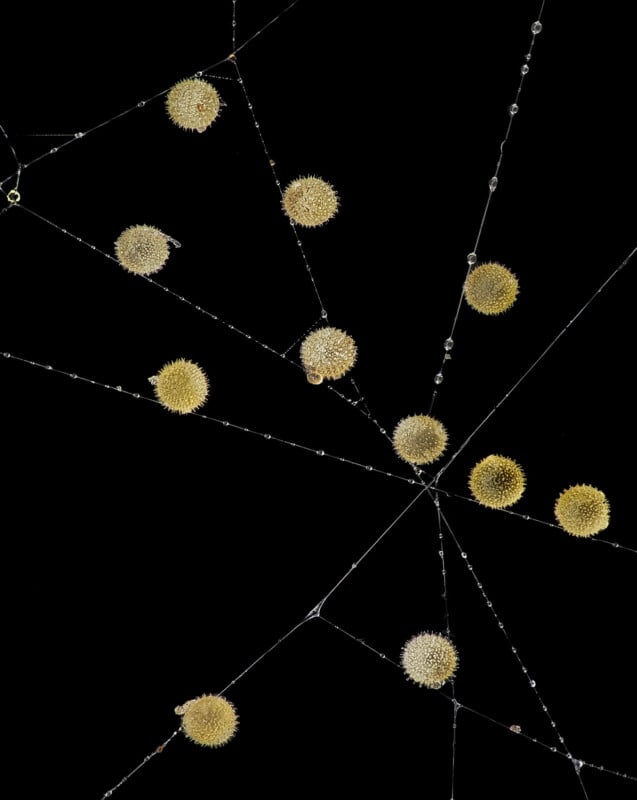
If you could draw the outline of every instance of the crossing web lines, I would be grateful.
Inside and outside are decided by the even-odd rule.
[[[135,412],[130,430],[146,425],[141,416],[154,413],[152,425],[166,426],[165,447],[156,452],[171,455],[163,476],[163,491],[172,486],[189,519],[195,519],[203,532],[206,513],[187,510],[186,498],[207,498],[210,488],[193,480],[199,490],[191,494],[182,481],[208,463],[200,444],[215,439],[215,429],[227,428],[233,440],[222,446],[215,440],[213,457],[216,490],[222,480],[226,490],[214,491],[215,502],[226,492],[229,510],[222,517],[227,538],[240,539],[244,528],[233,524],[237,506],[259,496],[267,513],[264,531],[269,539],[280,529],[286,516],[284,572],[292,569],[306,577],[286,586],[280,606],[262,593],[268,584],[259,584],[256,567],[239,560],[248,578],[239,596],[230,601],[251,610],[244,620],[259,612],[254,606],[263,603],[261,626],[277,634],[247,636],[233,656],[228,648],[205,640],[181,667],[186,677],[170,685],[171,706],[179,707],[175,730],[158,728],[160,745],[142,749],[146,754],[131,770],[116,769],[118,733],[109,738],[109,774],[121,773],[102,793],[105,798],[125,787],[132,794],[144,791],[139,768],[184,737],[179,734],[199,730],[201,743],[223,746],[218,752],[206,752],[217,774],[224,756],[240,751],[251,714],[245,707],[251,701],[239,693],[248,682],[258,694],[258,674],[282,654],[291,659],[312,651],[311,636],[329,637],[332,662],[359,657],[350,655],[352,647],[369,661],[375,696],[383,696],[385,681],[405,681],[405,698],[418,691],[418,725],[412,716],[409,726],[417,740],[423,734],[420,713],[428,703],[448,703],[440,724],[429,722],[426,736],[440,745],[443,761],[434,760],[441,796],[463,796],[463,726],[475,736],[469,719],[499,729],[518,747],[521,741],[531,750],[567,763],[570,773],[564,784],[574,797],[589,796],[588,774],[599,773],[607,781],[635,781],[622,765],[603,767],[594,754],[572,745],[553,702],[545,696],[542,680],[528,663],[533,644],[521,649],[515,632],[515,607],[500,584],[499,599],[492,598],[491,583],[498,582],[485,565],[480,563],[480,541],[466,534],[471,512],[479,515],[480,525],[515,522],[524,532],[535,526],[547,535],[545,547],[573,548],[587,554],[608,551],[616,559],[634,557],[634,542],[614,538],[615,508],[611,501],[610,518],[613,524],[585,541],[569,537],[551,513],[557,494],[540,498],[541,492],[523,510],[501,494],[503,480],[495,478],[496,493],[487,495],[490,516],[473,506],[486,504],[479,487],[469,485],[469,471],[489,456],[512,457],[525,474],[517,481],[521,496],[532,490],[537,461],[527,469],[525,458],[547,413],[524,426],[532,429],[529,441],[516,440],[512,421],[520,412],[519,398],[548,360],[558,353],[563,339],[592,311],[599,298],[616,292],[635,252],[628,241],[620,257],[588,277],[583,290],[559,309],[559,316],[529,336],[527,327],[512,328],[503,319],[483,320],[477,307],[486,295],[488,317],[501,290],[487,280],[468,309],[462,288],[479,266],[499,259],[497,225],[487,242],[493,257],[481,255],[483,235],[489,231],[491,204],[506,190],[507,148],[515,146],[516,125],[522,125],[525,83],[540,56],[534,53],[543,32],[543,8],[534,11],[526,28],[520,11],[514,16],[517,29],[505,28],[522,59],[499,67],[518,73],[489,153],[496,154],[482,187],[480,211],[466,225],[478,228],[476,237],[452,257],[459,263],[447,268],[444,307],[433,313],[438,301],[424,298],[421,315],[430,317],[437,328],[435,349],[428,344],[430,320],[417,319],[410,344],[418,345],[395,366],[418,375],[413,386],[372,374],[370,352],[378,353],[377,363],[387,365],[386,353],[394,344],[382,338],[386,328],[403,322],[379,304],[393,276],[374,215],[381,204],[365,170],[348,172],[346,155],[337,169],[320,150],[328,153],[318,120],[325,102],[313,103],[304,111],[287,111],[287,125],[277,126],[276,103],[267,104],[277,82],[265,85],[257,80],[259,70],[273,57],[273,44],[267,45],[277,26],[283,26],[277,47],[318,22],[310,10],[303,31],[295,31],[299,2],[278,10],[243,41],[237,37],[242,4],[231,3],[231,47],[218,45],[220,56],[212,67],[175,76],[166,87],[130,104],[126,111],[61,138],[61,143],[21,161],[19,142],[8,127],[3,131],[15,164],[2,182],[5,203],[2,226],[14,243],[51,234],[43,243],[49,264],[61,259],[78,259],[70,266],[76,286],[57,269],[49,292],[42,290],[34,305],[56,306],[60,330],[55,332],[55,345],[69,350],[49,350],[45,324],[26,350],[16,332],[7,347],[3,367],[18,370],[19,381],[31,381],[23,367],[35,367],[37,393],[44,394],[42,370],[105,397],[99,410],[87,415],[92,438],[98,415],[103,421],[120,394],[144,408]],[[61,195],[55,204],[42,188],[39,205],[27,195],[38,186],[37,170],[48,166],[50,176],[57,158],[66,157],[67,171],[73,158],[82,159],[81,149],[101,137],[102,148],[113,130],[115,162],[121,170],[113,196],[118,203],[93,200],[93,215],[76,205],[84,175],[72,175],[65,185],[76,184],[66,197],[64,184],[56,184]],[[530,697],[529,708],[517,712],[529,715],[529,730],[525,721],[505,717],[487,688],[482,696],[464,675],[470,672],[479,648],[462,616],[473,619],[473,605],[477,598],[486,613],[479,625],[491,626],[500,638],[492,659],[509,659],[500,683],[516,696],[525,691]],[[440,636],[458,651],[453,670],[433,681],[435,689],[407,683],[401,648],[426,632]],[[501,321],[505,337],[527,332],[528,340],[517,351],[499,342],[511,363],[492,370],[483,384],[460,354],[463,333],[467,338],[488,321],[492,331]],[[160,269],[127,275],[115,243],[131,226],[153,226],[166,257]],[[215,115],[202,132],[189,121],[189,130],[173,128],[164,108],[173,87],[190,80],[202,94],[194,99],[195,121],[213,108]],[[177,579],[193,587],[189,576],[198,574],[196,550],[187,551],[184,522],[174,529],[168,517],[153,519],[163,550],[179,552],[183,559],[175,569]],[[404,561],[423,559],[419,608],[410,603],[399,627],[397,601],[384,596],[382,620],[369,615],[358,603],[374,608],[379,581],[405,603],[404,584],[410,568]],[[177,406],[169,393],[161,394],[161,369],[180,360],[196,365],[206,376],[206,391],[189,382],[189,373],[177,374]],[[187,704],[199,695],[224,697],[240,715],[237,726],[221,705],[225,717],[209,712],[209,722],[198,723],[195,706]],[[112,543],[114,569],[107,581],[117,583],[126,571],[123,563],[143,563],[119,537]],[[197,580],[202,583],[195,591],[216,596],[222,582],[215,564],[215,546],[207,553],[210,565]],[[286,203],[286,194],[295,183],[310,178],[328,193],[316,200],[311,195]],[[146,147],[156,176],[124,168],[131,150],[138,160]],[[196,627],[210,619],[196,602],[190,623],[184,623],[190,634],[180,638],[178,649],[191,640]],[[409,178],[405,178],[405,198],[431,215],[431,197],[415,194]],[[452,394],[485,389],[488,400],[471,406],[466,414],[466,395],[453,406]],[[302,553],[290,532],[304,530],[309,552],[324,551],[315,565]],[[560,477],[559,490],[590,480],[612,496],[612,488],[588,478]],[[370,218],[354,216],[346,187],[352,187]],[[248,536],[244,552],[269,557],[262,544]],[[523,270],[515,276],[520,279],[520,297],[500,311],[514,313],[526,290]],[[109,491],[104,512],[110,517],[109,504],[120,506],[125,517],[130,507]],[[356,281],[366,271],[372,284],[374,273],[383,274],[377,291]],[[323,331],[338,331],[327,343],[313,348],[311,339]],[[352,81],[356,59],[336,71],[343,81]],[[278,458],[297,459],[298,484]],[[320,11],[324,26],[337,25],[338,10]],[[412,363],[415,354],[427,348],[432,368]],[[160,144],[148,148],[148,136],[159,126],[165,127]],[[98,144],[84,162],[93,182]],[[146,258],[152,243],[146,238],[130,258]],[[253,240],[224,242],[224,229],[243,232],[243,238]],[[340,93],[342,108],[357,100],[352,88]],[[320,70],[313,75],[312,89],[325,97],[334,89],[317,86]],[[410,531],[383,564],[383,549]],[[158,544],[133,545],[156,560]],[[134,719],[149,715],[128,708],[125,715],[134,733]],[[384,766],[384,776],[391,779],[397,759],[394,753]],[[523,261],[508,237],[506,259]],[[488,440],[502,418],[504,427],[499,443]],[[470,371],[470,380],[462,387],[455,380],[455,372]],[[149,454],[144,460],[146,479],[156,479]],[[300,64],[291,49],[278,66]],[[441,281],[429,272],[432,294],[440,294]],[[417,296],[424,291],[417,278],[412,292],[408,283],[404,292]],[[169,418],[170,411],[188,411],[191,420]],[[404,494],[380,500],[391,484]],[[329,608],[348,589],[347,606]],[[326,472],[343,469],[336,488]],[[379,662],[384,677],[379,683],[370,662]],[[158,587],[137,585],[150,600]],[[404,86],[414,66],[402,64]],[[108,353],[126,351],[126,365]],[[289,719],[292,714],[286,702],[277,710]],[[176,148],[169,166],[165,162],[168,146]],[[444,424],[444,437],[427,421]],[[245,302],[234,304],[229,298],[233,290]],[[71,508],[83,508],[83,498],[71,500]],[[408,317],[414,297],[403,298]],[[205,84],[216,88],[217,98],[206,94]],[[595,509],[579,513],[584,525]],[[143,489],[158,500],[162,489]],[[439,657],[425,652],[418,664]],[[373,586],[359,582],[364,569]],[[120,610],[135,597],[131,587]],[[437,589],[430,594],[435,563]],[[234,222],[238,217],[249,220],[242,229]],[[223,172],[235,146],[235,161]],[[396,434],[401,419],[412,422]],[[364,481],[376,480],[370,495]],[[229,756],[249,765],[248,756]],[[363,230],[373,244],[360,242]],[[283,144],[294,137],[296,150]],[[361,528],[344,543],[345,533]],[[384,153],[385,164],[398,156]],[[172,681],[162,672],[161,686]],[[141,623],[161,637],[160,629]],[[507,406],[513,406],[512,417],[505,417]],[[183,266],[181,278],[177,273],[178,258]],[[547,669],[541,658],[538,658],[538,670]],[[193,436],[186,447],[181,436]],[[339,712],[352,720],[356,713]],[[425,253],[414,264],[426,263]],[[135,475],[141,487],[145,476]],[[343,549],[352,556],[343,561]]]

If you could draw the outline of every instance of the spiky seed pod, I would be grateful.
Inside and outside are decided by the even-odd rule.
[[[211,747],[217,747],[226,743],[235,735],[238,725],[238,717],[234,706],[222,696],[214,695],[205,695],[186,702],[183,706],[177,706],[176,713],[182,716],[181,729],[188,738],[200,745]]]
[[[309,334],[301,344],[300,353],[302,363],[310,383],[321,383],[317,378],[334,380],[342,377],[353,367],[357,356],[357,348],[353,338],[342,330],[332,327],[323,327]]]
[[[439,689],[450,679],[454,676],[458,665],[458,653],[452,642],[445,636],[425,632],[412,637],[404,646],[401,653],[401,663],[405,672],[410,679],[419,684],[434,689]]]
[[[594,535],[607,528],[609,524],[610,507],[606,497],[602,491],[591,486],[585,485],[576,485],[562,491],[555,504],[554,511],[558,522],[563,529],[575,536],[586,537]]]
[[[448,436],[445,428],[439,420],[426,415],[413,415],[404,418],[398,423],[393,433],[393,445],[398,457],[412,464],[427,464],[431,463],[440,457],[446,448]]]
[[[513,459],[498,455],[489,455],[475,465],[470,474],[469,484],[472,495],[481,505],[491,508],[505,508],[517,502],[523,494],[525,487],[525,478],[523,470]]]
[[[128,228],[119,236],[115,243],[115,251],[118,262],[127,270],[140,275],[150,275],[160,270],[166,262],[170,254],[168,237],[158,229],[152,226],[144,225],[136,225]]]
[[[315,176],[308,176],[295,179],[285,190],[283,198],[283,208],[290,219],[297,224],[306,227],[318,227],[334,217],[338,209],[338,195],[332,186],[327,182]]]
[[[215,87],[207,81],[199,79],[187,79],[179,82],[172,87],[167,96],[166,106],[169,117],[180,128],[189,131],[203,132],[213,123],[219,114],[221,102],[219,95]]]
[[[203,406],[208,394],[208,380],[202,369],[191,361],[182,358],[166,364],[152,380],[156,397],[165,408],[181,414],[187,414]]]
[[[505,267],[497,263],[485,263],[475,268],[469,273],[464,286],[464,293],[467,303],[478,312],[487,315],[495,315],[500,314],[508,310],[516,300],[519,285],[517,279],[513,273]]]

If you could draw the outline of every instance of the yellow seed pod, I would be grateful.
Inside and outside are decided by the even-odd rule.
[[[128,228],[119,236],[115,243],[115,251],[118,262],[128,271],[141,275],[150,275],[160,270],[166,262],[170,254],[168,237],[161,231],[153,226],[143,225],[137,225]]]
[[[167,95],[166,106],[169,117],[180,128],[189,131],[203,132],[213,123],[219,114],[221,102],[219,95],[215,87],[207,81],[199,79],[187,79],[179,82],[172,87]]]
[[[409,678],[418,684],[434,689],[439,689],[454,676],[458,665],[458,653],[452,642],[446,637],[438,634],[428,633],[422,633],[413,637],[404,645],[401,655],[401,662],[403,669]]]
[[[313,384],[320,383],[320,379],[329,379],[334,380],[342,377],[353,367],[357,356],[357,348],[353,338],[342,330],[332,327],[323,327],[309,334],[302,343],[300,350],[301,359],[308,381]]]
[[[286,189],[283,196],[283,208],[290,219],[297,224],[306,227],[318,227],[334,217],[338,209],[338,196],[333,187],[327,182],[315,176],[296,178]]]
[[[438,459],[446,448],[448,436],[445,428],[439,420],[426,415],[413,415],[404,418],[398,423],[393,433],[393,444],[395,451],[400,458],[412,464],[428,464]]]
[[[167,364],[150,380],[154,387],[155,394],[160,403],[167,409],[182,414],[187,414],[203,406],[207,398],[208,392],[208,380],[205,374],[197,364],[185,359],[178,359]]]
[[[474,268],[469,274],[465,282],[464,289],[465,298],[468,304],[477,311],[486,315],[496,315],[507,311],[515,302],[518,292],[518,281],[514,274],[505,267],[497,263],[485,263]]]
[[[313,385],[319,385],[324,381],[323,377],[319,374],[315,372],[306,372],[306,378],[309,383]]]
[[[234,706],[222,696],[214,695],[204,695],[177,707],[176,712],[182,716],[181,729],[186,736],[197,744],[210,747],[217,747],[225,744],[235,735],[238,725],[238,717]]]
[[[472,495],[481,505],[491,508],[505,508],[517,502],[523,494],[525,487],[525,478],[523,470],[513,459],[498,455],[489,455],[475,465],[470,474],[469,484]]]
[[[569,533],[576,536],[585,537],[594,535],[607,528],[609,524],[610,507],[605,494],[601,491],[589,485],[575,485],[563,491],[557,499],[554,509],[557,520],[561,527]]]

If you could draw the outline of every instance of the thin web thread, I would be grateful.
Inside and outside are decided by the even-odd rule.
[[[537,687],[535,679],[531,678],[528,670],[519,654],[518,650],[513,644],[504,624],[495,609],[473,567],[454,532],[441,509],[441,518],[450,536],[457,548],[467,568],[471,574],[489,610],[493,616],[499,629],[506,640],[541,708],[550,723],[565,754],[574,765],[577,778],[584,795],[589,798],[580,774],[580,769],[575,766],[580,760],[573,757],[569,749]]]
[[[390,478],[412,485],[417,485],[416,481],[376,467],[329,453],[325,450],[313,448],[269,433],[265,433],[193,410],[189,415],[238,431],[250,434],[266,440],[286,445],[300,451],[356,467],[367,472]],[[111,385],[95,380],[33,360],[6,351],[1,354],[5,359],[10,359],[31,366],[39,368],[105,389],[113,391],[163,407],[159,400],[141,394],[124,389],[119,385]]]
[[[481,508],[490,512],[501,513],[516,517],[525,521],[529,521],[558,531],[563,534],[568,535],[566,531],[558,524],[546,521],[530,515],[517,512],[507,508],[487,508],[473,498],[443,489],[436,485],[436,490],[447,497],[458,499],[480,506]],[[589,537],[570,537],[582,542],[600,542],[616,549],[620,549],[637,555],[637,550],[613,541],[602,539],[596,536]]]
[[[551,341],[540,354],[474,429],[469,434],[437,474],[436,479],[440,478],[449,468],[457,457],[466,447],[480,430],[487,423],[500,407],[533,371],[572,325],[629,262],[637,251],[636,246],[623,261],[617,266],[569,321]]]
[[[5,177],[0,183],[0,190],[6,182],[11,180],[21,172],[48,157],[57,153],[74,142],[91,134],[143,107],[147,104],[166,95],[177,80],[181,80],[187,77],[193,77],[197,78],[209,73],[227,61],[228,57],[226,56],[192,75],[176,79],[171,85],[140,101],[134,105],[111,117],[85,130],[73,134],[73,138],[43,153],[29,161],[19,165],[18,170]],[[292,0],[283,10],[273,17],[264,25],[237,47],[233,49],[234,53],[238,53],[259,37],[268,29],[300,2],[300,0]]]
[[[281,352],[236,326],[197,304],[148,275],[135,275],[131,273],[131,277],[144,280],[183,303],[247,340],[252,341],[258,346],[278,357],[295,368],[300,372],[304,372],[303,367],[287,355],[298,342],[298,338],[286,351]],[[85,240],[81,237],[21,203],[17,203],[1,210],[0,214],[14,207],[21,209],[82,245],[88,248],[121,267],[119,261],[112,255]],[[366,404],[365,399],[361,394],[356,383],[352,381],[359,396],[356,400],[352,400],[335,388],[328,384],[326,388],[352,406],[375,425],[383,435],[389,438],[377,419],[373,417]],[[323,322],[323,317],[312,325],[307,331],[311,330]]]
[[[456,700],[441,690],[428,690],[428,696],[436,695],[444,698],[449,702],[457,704],[458,710],[463,710],[495,725],[521,739],[535,744],[559,757],[572,761],[569,756],[552,746],[534,737],[530,736],[522,731],[512,730],[512,726],[502,722],[470,706]],[[402,671],[401,665],[385,654],[365,641],[323,616],[319,616],[321,620],[349,639],[398,669]],[[610,775],[632,781],[637,782],[637,776],[604,767],[588,761],[581,761],[582,765]]]
[[[478,253],[479,247],[493,195],[497,188],[499,177],[504,155],[504,149],[508,141],[516,113],[509,113],[509,118],[504,137],[499,145],[499,155],[495,169],[489,182],[489,189],[481,217],[477,233],[471,253],[473,256]],[[525,62],[520,73],[520,78],[514,100],[509,109],[517,106],[528,70],[528,62],[531,60],[535,43],[536,33],[532,31],[532,35],[528,51],[525,57]],[[469,263],[463,282],[451,327],[447,340],[453,342],[453,338],[462,307],[464,295],[464,285],[473,265]],[[449,358],[446,350],[435,378],[438,383],[442,383],[444,376],[444,369]],[[432,412],[438,392],[434,387],[428,413]],[[541,23],[545,0],[542,1],[536,20]]]
[[[284,193],[276,169],[276,163],[272,158],[262,133],[260,124],[257,119],[252,102],[248,94],[243,77],[238,65],[236,58],[232,58],[232,63],[236,71],[238,82],[242,90],[254,125],[266,159],[270,168],[276,186],[282,201],[284,197]],[[299,252],[320,309],[321,316],[327,324],[328,319],[328,315],[324,305],[308,259],[296,225],[292,219],[288,220],[295,239],[297,246]]]
[[[10,151],[17,168],[17,171],[13,174],[16,178],[14,190],[18,190],[22,170],[22,166],[18,158],[15,148],[2,124],[0,124],[0,131]],[[0,183],[0,190],[6,197],[7,193],[3,187],[2,183]]]

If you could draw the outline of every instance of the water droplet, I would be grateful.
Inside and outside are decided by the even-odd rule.
[[[584,765],[583,761],[577,759],[573,759],[573,764],[578,773]]]
[[[530,683],[531,687],[534,688],[536,687],[536,682],[535,680],[531,680]]]
[[[58,148],[56,147],[52,148],[51,147],[50,153],[53,154],[58,152]]]
[[[326,310],[322,310],[321,314],[321,318],[326,319],[327,319],[328,315]]]
[[[137,104],[138,108],[143,108],[145,105],[145,101],[141,101]]]
[[[526,64],[521,67],[521,74],[524,75],[528,74],[530,67]]]
[[[3,352],[3,356],[6,358],[11,358],[11,354],[8,352]]]
[[[264,434],[264,438],[267,439],[271,439],[271,435],[269,434]]]
[[[461,555],[462,558],[465,559],[467,558],[467,554],[464,552],[462,552]]]
[[[316,452],[318,456],[323,456],[325,455],[325,451],[321,450],[317,450]]]
[[[513,116],[518,113],[519,109],[518,105],[514,103],[509,106],[509,113],[512,117]]]
[[[532,24],[531,29],[533,33],[534,34],[538,34],[542,31],[543,27],[541,22],[540,21],[536,21]]]
[[[70,376],[72,379],[77,379],[77,374],[74,373],[70,374]]]
[[[532,54],[531,53],[527,53],[525,56],[525,59],[527,62],[531,60],[532,56]]]
[[[445,351],[449,351],[453,348],[454,344],[453,339],[449,338],[447,338],[444,343],[444,349]]]
[[[467,261],[469,265],[474,265],[477,261],[477,254],[474,252],[472,252],[467,255]]]
[[[368,465],[365,467],[367,471],[372,471],[372,466]]]
[[[439,372],[434,377],[434,383],[438,385],[439,385],[443,382],[444,378],[443,374]]]
[[[52,370],[52,366],[48,365],[46,367],[47,370]]]
[[[74,134],[74,138],[78,139],[83,137],[85,133],[81,132],[77,132]]]
[[[498,183],[498,178],[495,176],[489,180],[489,191],[494,192],[497,187]]]

